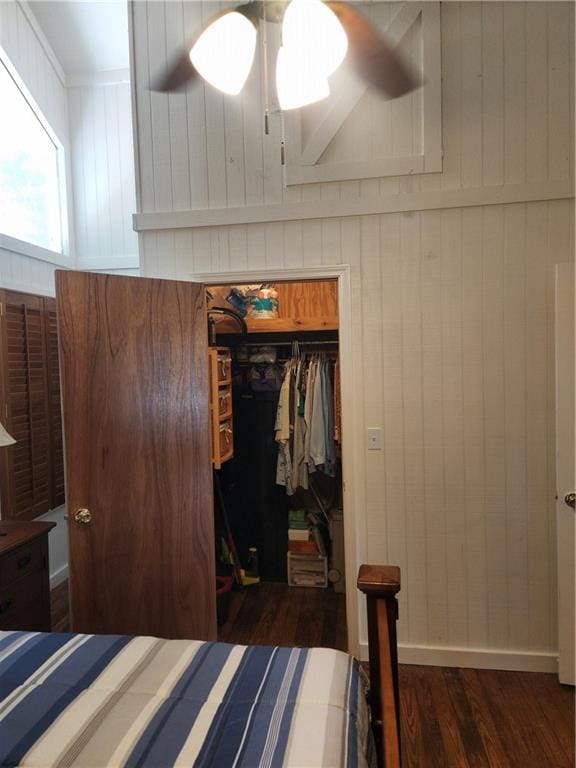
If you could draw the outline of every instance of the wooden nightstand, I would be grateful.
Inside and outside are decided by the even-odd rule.
[[[56,524],[51,522],[22,522],[5,520],[0,522],[0,630],[51,631],[50,610],[49,563],[48,548],[48,533]]]

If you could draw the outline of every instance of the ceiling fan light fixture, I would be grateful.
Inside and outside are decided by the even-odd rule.
[[[324,76],[314,76],[304,64],[297,51],[283,46],[278,52],[276,66],[276,86],[280,107],[283,111],[303,107],[328,97],[330,93],[328,81]]]
[[[348,38],[342,25],[333,11],[320,0],[291,0],[285,12],[282,27],[282,36],[283,46],[293,49],[297,49],[308,59],[310,72],[315,72],[317,77],[326,77],[333,73],[340,65],[345,57],[348,49]]]
[[[219,17],[203,31],[190,51],[190,59],[195,68],[205,80],[219,90],[230,95],[237,95],[242,89],[250,72],[254,59],[257,31],[253,23],[242,14],[232,11]]]

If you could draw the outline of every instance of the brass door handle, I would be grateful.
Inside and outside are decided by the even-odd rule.
[[[566,505],[572,507],[573,509],[576,508],[576,493],[571,492],[573,493],[569,493],[565,496],[564,501]]]
[[[89,509],[85,508],[80,508],[75,512],[74,516],[74,520],[78,523],[85,524],[89,524],[92,518],[92,515]]]

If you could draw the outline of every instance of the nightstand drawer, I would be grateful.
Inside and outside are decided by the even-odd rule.
[[[43,569],[45,564],[45,540],[42,538],[38,538],[21,546],[4,556],[0,561],[0,592],[2,592],[12,583],[29,574]]]
[[[19,629],[31,631],[46,631],[46,618],[44,610],[38,610],[44,601],[44,573],[40,570],[16,581],[11,587],[0,589],[0,629],[6,630],[13,629]],[[49,625],[49,613],[48,615],[48,627]]]

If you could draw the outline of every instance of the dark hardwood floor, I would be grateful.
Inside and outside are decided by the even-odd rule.
[[[286,584],[274,583],[262,583],[237,592],[230,592],[230,606],[228,620],[219,629],[218,637],[221,641],[242,644],[268,644],[284,646],[323,646],[347,650],[345,596],[331,590],[297,587],[290,587]]]
[[[547,674],[400,665],[400,680],[403,768],[575,768],[574,708],[574,688],[560,685],[554,675]],[[344,596],[330,591],[290,587],[282,584],[263,584],[231,594],[228,621],[220,628],[219,639],[226,642],[333,647],[344,651],[346,645]],[[63,584],[52,591],[53,631],[69,630],[67,585]]]
[[[51,613],[52,631],[57,632],[65,632],[70,631],[69,610],[68,584],[66,581],[51,590]]]

